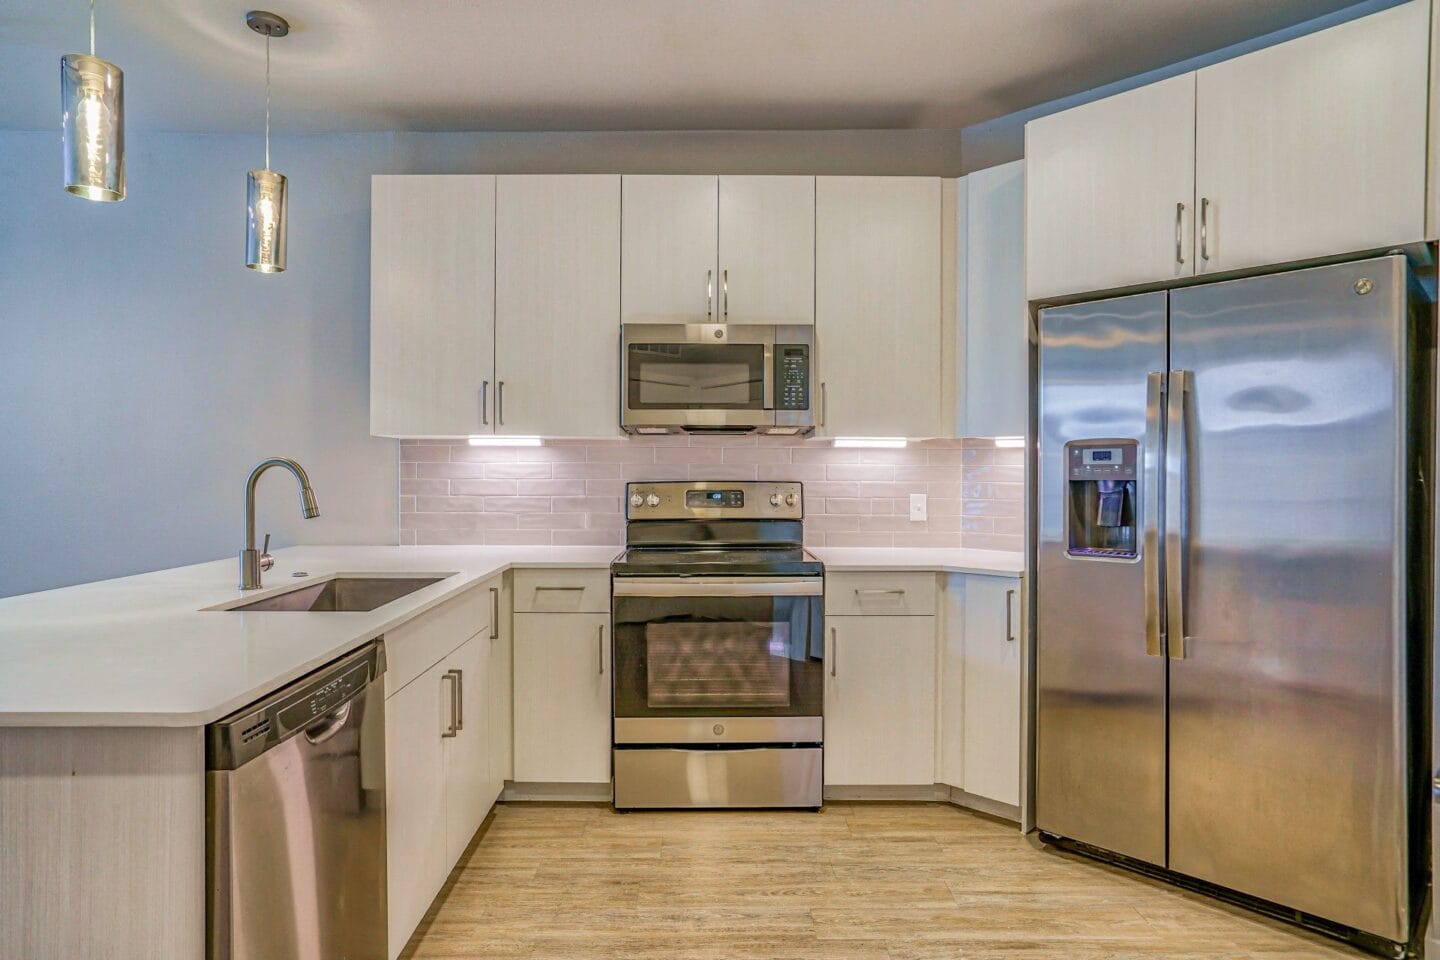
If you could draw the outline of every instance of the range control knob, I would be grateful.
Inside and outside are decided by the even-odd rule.
[[[646,497],[645,501],[646,505],[653,508],[658,506],[661,501],[659,497],[656,494],[652,493]]]
[[[644,498],[641,493],[635,492],[630,498],[630,503],[632,507],[640,507],[644,502]]]
[[[772,506],[779,507],[782,503],[782,497],[780,493],[775,493],[770,496],[769,501]]]
[[[792,507],[796,505],[798,499],[796,494],[792,493],[785,494],[785,504]]]

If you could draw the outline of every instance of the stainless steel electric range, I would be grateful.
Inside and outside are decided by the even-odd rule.
[[[822,805],[823,677],[823,564],[803,549],[801,483],[691,481],[667,483],[640,482],[627,485],[627,550],[613,563],[614,799],[616,809],[776,807],[818,808]]]

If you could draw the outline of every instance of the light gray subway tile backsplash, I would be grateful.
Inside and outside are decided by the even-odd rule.
[[[472,447],[463,441],[405,440],[400,443],[399,539],[402,544],[534,544],[619,546],[623,539],[624,483],[678,479],[795,480],[805,484],[806,541],[809,546],[1024,548],[1024,450],[995,448],[989,439],[925,441],[903,449],[834,448],[826,442],[764,437],[692,437],[681,435],[609,440],[547,441],[540,447]],[[927,494],[928,520],[908,520],[910,494]]]

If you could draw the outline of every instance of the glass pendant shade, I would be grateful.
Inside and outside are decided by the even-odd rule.
[[[68,54],[61,58],[65,190],[70,193],[94,201],[121,201],[125,196],[123,92],[123,73],[116,65],[92,55]]]
[[[270,169],[251,169],[248,175],[247,259],[246,266],[262,273],[282,273],[286,267],[287,177]]]

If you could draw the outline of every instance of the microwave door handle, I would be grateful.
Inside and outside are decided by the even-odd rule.
[[[775,409],[774,386],[775,374],[774,357],[774,346],[771,342],[764,345],[763,369],[761,377],[763,386],[762,391],[762,408],[767,411]]]

